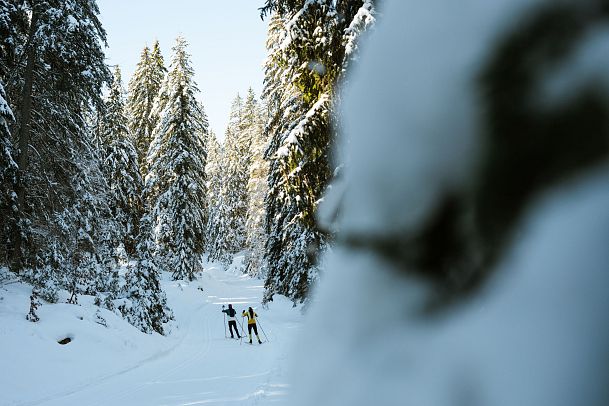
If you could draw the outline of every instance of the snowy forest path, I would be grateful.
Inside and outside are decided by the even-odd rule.
[[[89,405],[93,406],[112,405],[230,405],[277,403],[285,397],[286,387],[282,364],[290,341],[286,338],[291,335],[297,325],[289,315],[296,313],[284,302],[275,315],[259,307],[263,292],[262,281],[231,271],[227,272],[210,265],[197,282],[164,282],[169,304],[174,312],[176,320],[174,330],[166,340],[175,341],[135,366],[121,365],[120,360],[116,360],[117,366],[116,373],[107,375],[59,394],[31,404],[47,406],[62,405]],[[232,303],[240,318],[241,311],[249,306],[256,307],[263,326],[271,341],[260,346],[225,337],[221,305]],[[286,330],[285,340],[281,330]],[[264,341],[264,336],[260,330],[260,336]]]

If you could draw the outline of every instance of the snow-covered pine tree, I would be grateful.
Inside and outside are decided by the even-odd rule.
[[[149,169],[146,180],[146,192],[151,212],[152,230],[155,251],[165,268],[172,271],[174,279],[194,279],[197,271],[201,269],[200,260],[204,243],[205,217],[205,165],[207,153],[205,143],[208,126],[206,117],[201,104],[195,98],[199,92],[193,79],[194,75],[186,48],[187,42],[179,36],[173,49],[172,61],[154,110],[159,115],[160,119],[153,132],[153,139],[147,157]]]
[[[127,113],[129,120],[129,127],[133,136],[138,156],[138,161],[141,173],[144,178],[147,172],[146,163],[146,156],[152,140],[152,133],[159,120],[158,114],[153,112],[154,102],[159,93],[166,71],[163,58],[158,41],[155,41],[152,51],[146,46],[142,52],[134,73],[129,83],[129,89],[127,104]]]
[[[225,142],[221,149],[217,159],[217,173],[211,185],[215,190],[214,206],[210,208],[210,213],[206,230],[207,247],[209,260],[219,261],[226,269],[231,263],[235,245],[233,239],[235,234],[229,229],[231,222],[231,204],[229,198],[229,188],[227,182],[228,176],[228,160],[226,152],[226,139],[230,136],[228,127],[225,136]]]
[[[244,127],[243,131],[247,133],[246,138],[250,140],[247,190],[246,233],[246,249],[248,253],[245,262],[245,271],[252,276],[259,276],[264,274],[263,263],[264,248],[266,241],[266,236],[264,228],[265,208],[265,199],[268,193],[267,179],[268,175],[268,164],[264,157],[264,153],[267,147],[267,141],[264,126],[265,117],[252,89],[250,88],[245,102],[243,115]]]
[[[307,241],[300,240],[301,236],[308,237],[306,228],[298,219],[298,209],[294,198],[289,199],[286,190],[289,179],[282,174],[282,159],[286,156],[277,154],[285,136],[298,120],[306,114],[306,106],[297,87],[291,82],[281,43],[287,38],[286,17],[277,12],[271,18],[267,43],[269,55],[265,64],[265,87],[263,96],[269,107],[269,117],[266,128],[269,139],[269,145],[264,157],[269,161],[268,195],[265,202],[266,208],[265,229],[267,236],[264,255],[264,266],[267,272],[265,284],[265,301],[271,300],[275,292],[294,297],[304,298],[309,283],[308,272],[313,266],[306,255]]]
[[[78,294],[93,295],[100,292],[113,299],[119,292],[118,274],[115,269],[115,263],[111,259],[112,248],[108,243],[112,241],[108,236],[116,233],[116,223],[112,217],[110,205],[112,198],[107,192],[108,186],[100,168],[100,159],[89,142],[87,149],[80,150],[84,154],[76,163],[79,172],[72,180],[76,198],[62,212],[55,214],[52,223],[57,228],[52,231],[57,234],[57,241],[48,249],[49,263],[43,262],[45,266],[42,270],[36,272],[31,279],[37,284],[52,292],[53,285],[66,289],[71,293],[71,303],[77,303]]]
[[[108,187],[101,170],[101,156],[93,146],[90,118],[95,110],[102,110],[101,89],[109,77],[102,48],[105,43],[105,34],[97,17],[98,10],[94,0],[40,0],[36,2],[12,1],[13,9],[8,13],[0,12],[0,29],[3,33],[7,17],[14,34],[1,45],[3,55],[1,68],[10,71],[6,76],[6,87],[16,120],[11,129],[17,148],[15,155],[19,170],[15,183],[17,230],[12,232],[12,265],[21,275],[39,288],[42,297],[51,301],[57,300],[57,288],[71,289],[75,301],[79,293],[92,293],[99,290],[116,292],[118,285],[110,270],[108,247],[104,242],[112,227],[108,202]]]
[[[139,220],[142,215],[142,179],[139,172],[137,155],[127,123],[120,68],[116,66],[114,73],[114,77],[105,106],[105,115],[102,125],[101,136],[103,144],[104,163],[103,167],[106,179],[110,187],[112,216],[118,227],[117,233],[118,239],[115,243],[115,248],[125,250],[128,255],[134,255],[139,225]]]
[[[222,171],[221,204],[218,218],[221,223],[216,242],[210,254],[211,258],[220,260],[225,266],[230,264],[233,255],[245,248],[246,233],[245,229],[247,206],[247,183],[250,158],[250,144],[249,133],[245,131],[243,99],[238,94],[232,103],[228,126],[225,135],[222,165]]]
[[[1,79],[0,82],[0,215],[4,220],[0,226],[0,265],[8,264],[10,257],[9,250],[11,246],[11,229],[14,229],[14,223],[12,208],[16,202],[13,188],[15,181],[15,177],[17,166],[13,158],[13,150],[9,125],[14,119],[12,111],[6,100],[6,95]],[[0,5],[0,19],[2,16],[2,5]]]
[[[14,116],[6,100],[6,95],[2,84],[0,81],[0,215],[4,219],[0,228],[0,264],[7,264],[9,260],[10,250],[13,244],[12,235],[16,225],[15,220],[16,196],[13,190],[16,178],[17,165],[13,158],[14,151],[12,145],[9,127],[9,123],[14,122]]]
[[[155,331],[160,334],[164,334],[164,324],[174,318],[166,302],[166,297],[160,285],[160,272],[153,256],[153,244],[151,240],[150,216],[146,215],[140,221],[140,234],[136,251],[137,262],[130,267],[125,279],[126,296],[129,301],[118,307],[127,321],[145,333],[151,333]]]
[[[327,243],[327,235],[316,226],[315,213],[323,191],[331,180],[333,173],[329,159],[330,146],[335,136],[331,123],[333,115],[333,102],[337,82],[344,72],[348,62],[353,58],[356,40],[360,33],[372,23],[374,13],[373,0],[350,1],[320,0],[268,0],[262,10],[263,14],[274,13],[270,23],[267,45],[269,56],[265,66],[265,98],[271,109],[271,114],[267,124],[270,140],[266,155],[270,162],[269,175],[269,193],[266,203],[266,230],[268,234],[264,261],[268,271],[264,301],[269,301],[276,292],[298,300],[306,298],[311,281],[316,278],[315,256]]]
[[[76,205],[86,191],[80,178],[83,168],[95,157],[85,119],[87,111],[92,107],[101,105],[101,88],[109,77],[102,47],[105,42],[105,33],[97,17],[98,9],[94,0],[41,0],[34,2],[16,0],[12,3],[16,11],[10,14],[11,26],[20,33],[15,37],[14,58],[9,58],[10,68],[5,84],[16,121],[11,130],[17,144],[16,161],[19,167],[15,190],[17,197],[17,211],[19,232],[14,232],[13,269],[33,268],[35,273],[46,266],[42,260],[56,256],[52,253],[58,245],[66,247],[70,242],[63,239],[68,235],[61,230],[72,226],[65,223],[64,211]],[[98,165],[93,165],[93,169],[88,169],[86,184],[94,185],[102,178]]]
[[[211,258],[211,256],[218,234],[218,230],[219,226],[218,219],[221,200],[222,174],[222,155],[223,157],[222,147],[219,143],[214,133],[210,129],[207,141],[207,150],[208,152],[205,170],[207,178],[206,189],[207,187],[206,201],[207,215],[205,237],[205,250]]]
[[[24,11],[25,5],[25,0],[0,0],[0,77],[10,98],[14,98],[15,94],[10,90],[17,90],[15,84],[20,80],[19,73],[15,71],[22,61],[21,59],[23,55],[22,50],[23,45],[27,40],[28,14]]]

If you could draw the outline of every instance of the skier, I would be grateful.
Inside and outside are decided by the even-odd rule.
[[[237,327],[236,317],[236,312],[232,306],[232,304],[228,304],[228,309],[224,309],[224,305],[222,312],[227,314],[227,315],[229,319],[228,326],[229,324],[229,330],[231,334],[231,338],[234,338],[233,329],[233,327],[239,339],[241,338],[239,331]]]
[[[256,322],[256,317],[259,317],[258,316],[251,307],[249,307],[247,313],[244,309],[241,316],[244,317],[248,316],[248,326],[249,344],[252,344],[252,337],[251,333],[252,329],[253,329],[256,336],[259,344],[263,344],[262,343],[258,334],[258,332]]]

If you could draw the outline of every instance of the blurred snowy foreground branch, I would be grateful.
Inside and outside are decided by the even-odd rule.
[[[609,163],[609,7],[601,0],[567,1],[518,0],[414,1],[383,1],[378,27],[361,45],[362,54],[342,98],[343,140],[337,151],[341,162],[346,162],[341,184],[332,188],[321,209],[320,222],[337,232],[337,247],[324,258],[325,272],[312,301],[307,329],[295,363],[295,401],[302,405],[609,405],[609,326],[607,322],[609,269]]]

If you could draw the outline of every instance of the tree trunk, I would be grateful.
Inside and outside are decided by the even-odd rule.
[[[28,159],[31,134],[32,100],[32,92],[34,76],[34,68],[36,60],[36,47],[34,42],[34,38],[37,28],[37,13],[34,5],[32,12],[32,17],[28,36],[27,57],[27,62],[24,74],[24,84],[22,93],[21,108],[21,115],[19,131],[18,150],[19,155],[17,160],[18,168],[15,189],[17,196],[17,206],[18,210],[17,215],[13,256],[12,267],[14,271],[18,271],[22,268],[23,262],[22,254],[23,238],[23,225],[25,206],[26,191],[24,183],[24,178],[27,172],[29,161]]]

